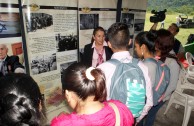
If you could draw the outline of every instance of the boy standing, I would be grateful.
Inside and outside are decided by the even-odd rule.
[[[116,59],[123,62],[123,63],[127,63],[131,62],[133,57],[130,54],[127,47],[130,41],[130,36],[129,32],[128,27],[126,24],[117,22],[117,23],[112,24],[110,28],[108,30],[108,46],[112,49],[113,53],[111,59]],[[142,71],[143,72],[146,83],[146,102],[142,112],[140,116],[135,120],[138,122],[145,116],[153,105],[153,101],[152,86],[150,79],[148,75],[148,70],[146,66],[140,61],[139,60],[138,65]],[[107,100],[111,99],[110,98],[110,93],[111,79],[115,71],[116,67],[116,66],[108,62],[105,62],[98,66],[104,73],[106,78],[107,96]]]

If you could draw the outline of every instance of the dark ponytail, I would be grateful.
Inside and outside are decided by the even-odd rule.
[[[95,96],[94,100],[97,101],[97,100],[101,101],[101,102],[106,100],[106,95],[107,95],[105,82],[105,78],[103,72],[99,69],[94,69],[90,71],[91,76],[95,79],[88,78],[86,74],[86,70],[89,69],[83,64],[79,63],[75,63],[71,65],[62,73],[64,73],[62,77],[62,86],[63,90],[69,90],[75,92],[78,96],[80,98],[83,100],[84,100],[89,96]]]
[[[1,123],[3,123],[9,126],[19,125],[19,126],[23,124],[34,125],[38,126],[39,125],[39,121],[37,121],[40,117],[40,115],[35,112],[38,110],[35,110],[30,101],[24,96],[18,96],[14,94],[9,94],[5,96],[0,100],[1,108],[0,112],[1,114]]]
[[[24,126],[22,125],[31,126],[39,126],[43,125],[43,121],[45,124],[46,119],[45,112],[45,108],[44,104],[39,88],[37,84],[29,75],[20,73],[12,73],[0,78],[0,126]],[[42,112],[39,107],[40,102],[42,106]]]
[[[155,41],[157,38],[157,36],[156,31],[152,30],[151,31],[147,32],[149,31],[141,32],[136,36],[135,41],[139,44],[140,48],[143,44],[147,46],[148,50],[153,53],[155,52]]]

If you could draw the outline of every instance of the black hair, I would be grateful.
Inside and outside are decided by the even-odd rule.
[[[40,126],[42,121],[43,121],[42,114],[45,116],[45,107],[43,103],[43,101],[39,88],[37,84],[29,75],[20,73],[12,73],[0,78],[0,125],[3,126],[24,126],[22,125],[31,126]],[[41,114],[39,105],[41,104],[43,109]]]
[[[108,33],[108,39],[112,46],[112,48],[117,49],[127,49],[128,47],[129,42],[130,38],[130,35],[129,30],[127,25],[123,23],[118,22],[113,24],[112,24],[108,30],[107,35]]]
[[[158,36],[155,42],[155,44],[156,48],[160,50],[161,52],[160,60],[164,62],[165,62],[165,61],[167,57],[175,59],[179,65],[180,66],[181,66],[178,60],[178,59],[175,54],[168,53],[173,49],[175,41],[174,38],[173,34],[169,31],[164,29],[159,29],[157,32],[157,36]]]
[[[177,34],[179,32],[179,28],[177,24],[175,23],[170,24],[173,25],[176,29]]]
[[[103,31],[105,35],[105,31],[103,27],[99,26],[93,30],[93,34],[91,34],[95,36],[98,31]],[[92,44],[94,41],[93,37],[92,35],[91,42]]]
[[[149,31],[141,32],[138,34],[137,35],[135,38],[136,43],[138,43],[141,47],[143,44],[147,46],[148,50],[153,53],[155,52],[155,41],[157,37],[156,31],[152,30],[151,31],[147,32]]]
[[[74,63],[68,67],[64,72],[63,76],[62,77],[62,87],[64,91],[67,90],[75,92],[80,99],[84,100],[89,96],[95,96],[94,101],[100,101],[102,102],[106,100],[107,93],[106,88],[105,81],[105,77],[103,73],[100,69],[94,69],[91,71],[91,75],[96,79],[92,80],[89,80],[86,75],[86,71],[87,69],[86,65],[85,65],[81,63]]]

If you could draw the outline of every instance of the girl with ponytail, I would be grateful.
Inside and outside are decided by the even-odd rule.
[[[119,126],[132,126],[133,122],[133,117],[130,111],[125,105],[118,101],[114,100],[106,101],[107,92],[105,82],[105,77],[102,71],[99,69],[92,67],[87,68],[86,66],[80,63],[75,63],[71,65],[64,71],[64,73],[62,79],[62,84],[63,92],[70,107],[72,108],[73,112],[69,114],[62,114],[57,117],[54,118],[51,123],[51,126],[60,126],[64,125],[64,126],[68,125],[75,126],[114,126],[118,120],[116,117],[119,117]],[[119,115],[115,113],[114,109],[110,106],[109,102],[115,105],[118,111]]]

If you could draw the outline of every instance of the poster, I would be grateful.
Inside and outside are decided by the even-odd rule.
[[[61,0],[57,0],[54,2],[51,0],[23,0],[22,5],[23,16],[24,26],[26,37],[26,42],[29,62],[30,74],[35,80],[38,84],[41,90],[41,92],[44,96],[47,110],[47,115],[50,119],[58,115],[55,115],[59,113],[52,113],[62,108],[63,109],[59,111],[70,111],[66,107],[67,105],[62,94],[62,89],[61,78],[63,70],[67,68],[69,65],[78,60],[77,51],[78,46],[77,23],[77,0],[66,0],[68,1]]]
[[[128,25],[130,33],[130,35],[134,38],[135,35],[144,30],[144,26],[145,18],[146,13],[147,1],[143,0],[138,0],[134,1],[128,0],[123,0],[122,3],[121,22],[126,23]]]
[[[103,27],[105,30],[106,32],[110,25],[116,22],[116,16],[117,0],[106,0],[106,2],[103,0],[97,0],[99,1],[94,0],[90,0],[90,2],[89,2],[86,0],[79,0],[79,39],[79,44],[80,52],[83,53],[83,49],[85,45],[90,43],[91,41],[92,35],[94,28],[98,27],[99,26]]]
[[[146,14],[147,1],[145,0],[138,0],[134,1],[130,0],[122,0],[122,8],[120,22],[125,23],[127,24],[129,28],[130,34],[132,40],[132,44],[129,47],[130,54],[133,55],[134,51],[134,40],[136,35],[141,32],[144,31],[145,18]]]
[[[24,65],[24,61],[22,45],[21,29],[20,18],[19,11],[19,7],[18,0],[7,0],[3,2],[1,0],[0,3],[0,39],[0,44],[4,44],[7,46],[8,50],[7,56],[16,55],[20,58],[19,59],[20,63]]]

